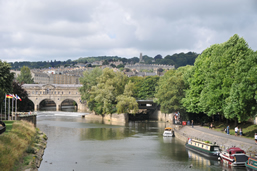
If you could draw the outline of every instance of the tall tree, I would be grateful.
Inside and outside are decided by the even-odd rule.
[[[97,78],[97,85],[92,87],[90,94],[91,94],[90,99],[88,103],[90,110],[94,110],[97,114],[111,114],[116,112],[118,110],[116,109],[117,99],[116,99],[119,95],[123,94],[125,86],[127,83],[127,76],[126,76],[121,72],[115,72],[111,69],[107,68],[105,68],[101,76]]]
[[[3,102],[5,98],[5,94],[8,94],[12,92],[12,82],[14,78],[14,73],[12,73],[10,72],[11,66],[6,62],[2,62],[0,59],[0,104],[4,104],[1,102]]]
[[[185,67],[181,67],[176,70],[170,70],[165,73],[163,77],[160,78],[156,91],[155,97],[156,97],[155,101],[161,106],[161,111],[164,113],[169,113],[174,112],[180,110],[182,112],[183,108],[181,100],[185,97],[184,89],[185,91],[185,85],[183,75],[193,66],[187,66]]]
[[[102,75],[102,69],[98,68],[97,68],[92,69],[94,70],[88,71],[83,72],[83,76],[80,78],[80,82],[83,86],[79,89],[81,96],[82,100],[84,100],[88,101],[90,98],[90,93],[92,86],[96,86],[98,82],[97,83],[97,78]]]
[[[30,84],[34,83],[34,79],[32,77],[29,67],[25,66],[24,65],[21,69],[21,73],[18,75],[17,80],[17,81],[21,83]]]
[[[123,94],[118,96],[117,98],[117,102],[118,102],[116,106],[118,114],[119,113],[133,113],[135,114],[138,110],[138,104],[135,98],[131,97],[133,96],[134,89],[134,85],[130,80],[129,83],[125,85],[125,89]]]
[[[187,111],[197,113],[203,112],[210,116],[218,113],[222,114],[229,119],[237,119],[241,121],[247,120],[248,118],[256,113],[256,101],[254,98],[254,93],[246,92],[243,93],[243,85],[250,88],[248,89],[256,93],[254,76],[250,74],[254,73],[257,62],[256,54],[250,49],[244,39],[235,34],[226,43],[212,45],[211,47],[206,49],[196,60],[192,77],[189,81],[190,88],[186,92],[186,97],[184,100],[184,105],[187,109]]]
[[[18,101],[17,104],[17,111],[29,111],[33,109],[34,107],[33,102],[32,102],[28,99],[28,95],[26,90],[22,88],[22,85],[20,83],[13,81],[12,88],[13,86],[13,90],[12,94],[18,95],[21,99],[21,101]]]

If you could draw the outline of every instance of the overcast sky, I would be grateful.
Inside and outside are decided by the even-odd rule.
[[[80,57],[99,56],[139,57],[140,53],[153,57],[160,53],[163,57],[182,52],[187,53],[188,51],[199,53],[213,44],[222,43],[226,41],[235,34],[237,34],[245,39],[251,49],[257,51],[257,0],[125,0],[75,0],[71,1],[63,0],[0,0],[0,59],[7,62],[24,61],[41,61],[56,60],[65,61],[69,59],[74,60]]]

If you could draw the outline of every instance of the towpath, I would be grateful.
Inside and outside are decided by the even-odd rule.
[[[225,149],[229,147],[235,146],[239,147],[243,149],[249,153],[253,153],[257,154],[257,145],[256,145],[254,140],[243,137],[232,135],[227,135],[227,134],[220,131],[214,131],[214,130],[199,126],[194,126],[194,129],[190,126],[184,126],[180,129],[175,129],[175,136],[185,141],[188,138],[196,138],[201,140],[210,141],[217,144],[223,149]]]

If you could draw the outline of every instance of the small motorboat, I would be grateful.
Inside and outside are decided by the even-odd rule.
[[[248,160],[248,156],[246,155],[244,150],[243,150],[238,147],[232,147],[226,150],[221,152],[220,154],[220,158],[221,162],[230,166],[245,166],[245,162]]]
[[[249,157],[247,161],[246,160],[245,164],[247,171],[252,171],[257,170],[257,158],[253,157]]]
[[[168,127],[167,126],[164,130],[163,135],[165,137],[173,137],[173,132],[172,128]]]

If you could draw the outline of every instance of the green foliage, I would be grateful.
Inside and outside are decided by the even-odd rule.
[[[6,62],[2,62],[0,59],[0,104],[3,105],[3,102],[5,98],[5,94],[8,94],[12,92],[12,82],[14,77],[14,73],[11,73],[10,70],[11,66]]]
[[[187,74],[191,76],[187,82],[188,88],[186,91],[186,96],[183,100],[183,104],[187,109],[188,112],[198,113],[203,112],[210,116],[219,113],[230,119],[234,119],[236,118],[240,121],[244,121],[256,114],[256,93],[257,89],[256,84],[256,73],[257,55],[248,46],[244,39],[235,34],[235,35],[226,42],[221,44],[215,44],[203,51],[203,53],[196,59],[194,68]]]
[[[96,86],[92,86],[92,88],[90,92],[90,99],[88,103],[89,103],[90,110],[94,110],[96,113],[101,114],[111,114],[116,112],[116,106],[117,102],[116,97],[124,93],[124,88],[127,82],[127,76],[120,72],[115,72],[109,68],[105,68],[103,71],[102,75],[97,78],[97,84]]]
[[[83,86],[79,89],[81,96],[82,100],[84,100],[88,101],[90,98],[90,93],[89,93],[91,90],[92,86],[96,86],[97,84],[97,79],[101,74],[102,76],[102,69],[98,68],[94,68],[94,69],[90,71],[86,71],[83,73],[83,77],[80,78],[80,82]]]
[[[22,88],[22,84],[21,84],[17,82],[13,81],[12,88],[13,86],[13,90],[12,94],[16,94],[23,100],[21,101],[17,100],[17,110],[20,111],[29,111],[33,109],[34,107],[33,101],[32,103],[28,98],[28,95],[26,90]]]
[[[185,97],[184,89],[185,90],[184,74],[193,66],[188,66],[186,67],[180,67],[179,69],[175,70],[170,70],[165,73],[163,77],[161,77],[157,87],[155,97],[156,97],[155,102],[157,102],[161,107],[161,111],[164,113],[169,113],[180,110],[182,112],[183,108],[181,100]]]
[[[117,106],[117,112],[120,113],[133,113],[135,114],[138,110],[138,104],[135,98],[132,97],[134,88],[134,84],[130,81],[129,82],[126,86],[125,84],[125,89],[123,94],[118,96],[117,99],[118,102],[116,108]]]
[[[30,84],[34,83],[34,81],[31,74],[30,70],[27,66],[23,66],[21,69],[21,73],[18,75],[17,80],[17,81],[21,83]]]
[[[154,97],[155,92],[155,88],[158,83],[160,77],[158,76],[149,76],[145,77],[130,77],[129,80],[131,80],[132,83],[134,83],[134,93],[133,93],[135,98],[143,100],[149,99],[153,99]]]
[[[104,60],[103,65],[109,65],[109,62],[106,60]]]

